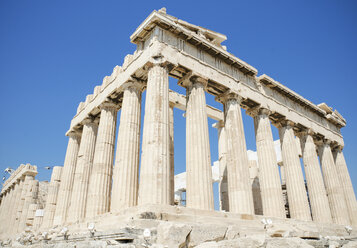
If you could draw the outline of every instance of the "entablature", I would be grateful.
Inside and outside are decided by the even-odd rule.
[[[29,164],[23,165],[25,164],[21,164],[11,175],[3,184],[2,190],[1,191],[1,195],[20,179],[27,175],[36,176],[38,172],[37,171],[37,166]]]

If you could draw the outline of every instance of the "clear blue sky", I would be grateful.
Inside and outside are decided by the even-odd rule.
[[[165,6],[168,13],[182,19],[227,35],[228,40],[224,42],[230,52],[258,69],[259,75],[265,73],[315,103],[325,102],[339,111],[347,119],[347,125],[342,131],[345,141],[345,155],[355,189],[357,182],[357,150],[356,83],[355,74],[357,70],[357,1],[186,1],[18,1],[2,0],[0,4],[0,103],[2,107],[0,126],[0,171],[9,166],[15,168],[22,163],[30,163],[39,166],[39,180],[49,179],[49,172],[44,170],[43,166],[63,165],[68,138],[63,134],[68,130],[71,118],[75,115],[78,103],[85,100],[86,95],[92,93],[95,86],[101,84],[104,76],[110,75],[115,65],[121,65],[126,54],[131,53],[136,49],[130,42],[129,37],[140,23],[154,10]],[[176,126],[175,133],[175,155],[176,173],[185,171],[185,133],[183,112],[176,110],[175,115]],[[248,149],[255,150],[254,129],[251,117],[243,114]],[[217,134],[215,129],[210,128],[212,162],[217,159]],[[208,103],[222,109],[221,105],[215,102],[213,97],[206,96]],[[184,93],[183,89],[178,87],[172,79],[169,87]],[[274,130],[274,139],[278,138],[277,130]]]

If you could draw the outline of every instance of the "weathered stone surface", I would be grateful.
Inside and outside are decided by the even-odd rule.
[[[203,243],[195,247],[198,248],[248,248],[246,247],[252,248],[259,247],[263,247],[264,241],[266,239],[259,237],[258,239],[254,237],[247,237],[243,238],[239,238],[232,240],[225,240],[217,242],[209,242]]]
[[[271,239],[267,240],[267,243],[266,248],[282,248],[280,247],[289,248],[312,248],[314,247],[308,244],[303,240],[299,238],[284,238],[282,239]]]
[[[156,243],[166,245],[171,248],[177,248],[184,247],[187,245],[188,241],[188,237],[192,229],[192,227],[188,225],[182,224],[177,224],[170,222],[164,222],[160,224],[159,225],[157,229],[158,234]]]
[[[194,225],[190,234],[189,241],[189,247],[193,247],[207,241],[219,241],[224,239],[226,234],[227,228],[226,226],[222,226],[216,225],[215,226],[206,224],[207,225]]]

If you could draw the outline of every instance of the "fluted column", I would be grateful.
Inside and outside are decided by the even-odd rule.
[[[350,219],[352,225],[357,226],[357,204],[355,194],[350,176],[348,170],[346,162],[342,151],[342,146],[337,146],[339,147],[336,147],[333,153],[334,156],[337,173],[339,176],[340,182],[342,186]]]
[[[32,193],[38,183],[38,181],[33,178],[31,178],[28,184],[24,199],[21,215],[19,220],[19,224],[18,231],[20,232],[25,229],[27,225],[26,226],[27,217],[29,206],[32,202]]]
[[[48,187],[48,191],[47,195],[46,204],[44,211],[44,215],[42,225],[43,228],[49,228],[53,226],[54,217],[56,208],[57,201],[62,201],[60,200],[62,199],[58,198],[58,193],[61,181],[61,176],[63,169],[63,167],[58,166],[54,166],[52,172],[51,179],[50,183]]]
[[[220,210],[229,211],[229,199],[228,192],[227,171],[227,149],[226,132],[224,126],[224,121],[220,121],[212,125],[212,127],[217,128],[218,134],[218,142],[219,164],[219,173],[220,177],[219,186],[219,192]]]
[[[227,137],[227,155],[228,159],[227,164],[228,189],[229,199],[229,208],[230,212],[245,214],[254,214],[254,206],[249,173],[249,165],[245,139],[244,129],[241,112],[240,103],[242,99],[234,93],[226,93],[218,99],[224,104],[225,125],[225,129]]]
[[[5,210],[6,199],[7,195],[6,197],[6,192],[1,192],[1,196],[2,194],[1,198],[0,213],[0,222],[2,222]],[[2,231],[3,227],[1,225],[0,227],[0,233],[2,233]]]
[[[33,207],[35,207],[35,214],[33,222],[33,230],[37,230],[41,227],[43,220],[43,216],[39,215],[36,216],[37,209],[38,210],[40,210],[40,204],[35,204],[37,205]]]
[[[282,218],[286,217],[283,199],[282,189],[280,180],[276,154],[274,148],[274,144],[269,116],[270,110],[262,108],[253,113],[255,130],[256,143],[259,165],[259,179],[263,211],[263,215]]]
[[[10,194],[9,207],[6,218],[5,222],[8,223],[10,223],[12,219],[13,210],[15,201],[16,201],[16,188],[18,186],[14,183],[10,188]],[[7,233],[9,233],[9,229],[8,228]]]
[[[170,149],[170,176],[169,174],[170,180],[170,186],[169,184],[170,190],[170,205],[174,205],[174,200],[175,196],[174,189],[174,106],[175,105],[171,104],[169,106],[169,124],[170,122],[169,129]]]
[[[307,130],[309,131],[304,131],[299,134],[302,153],[305,171],[305,175],[308,189],[311,209],[313,220],[317,222],[326,223],[332,223],[331,213],[327,196],[321,172],[321,170],[316,151],[316,146],[313,139],[311,130]]]
[[[72,194],[69,208],[68,217],[68,222],[72,222],[81,221],[85,218],[86,210],[86,203],[88,191],[88,185],[93,163],[94,152],[97,133],[98,125],[93,119],[89,118],[84,121],[83,126],[83,131],[80,145],[78,153],[78,156],[74,179]]]
[[[142,147],[140,180],[138,205],[153,204],[157,204],[170,205],[170,180],[169,127],[169,92],[168,69],[159,64],[154,64],[149,70],[148,74],[144,121]]]
[[[319,148],[318,148],[321,165],[323,177],[331,212],[332,218],[334,223],[344,225],[350,224],[349,216],[348,215],[348,211],[343,191],[338,175],[336,167],[334,161],[329,140],[325,140],[320,142],[319,143]]]
[[[79,146],[80,144],[81,134],[73,131],[68,133],[69,139],[63,169],[61,177],[61,182],[58,193],[58,199],[60,199],[56,207],[54,218],[54,225],[59,225],[63,224],[66,220],[70,203],[72,192],[75,171],[77,162]]]
[[[26,226],[31,226],[33,225],[34,213],[32,206],[37,203],[39,190],[39,181],[34,179],[31,191],[31,196],[28,207],[26,219]]]
[[[282,152],[282,156],[284,167],[284,172],[286,180],[286,186],[288,198],[289,206],[289,210],[291,218],[296,219],[310,221],[311,217],[309,205],[300,161],[297,148],[296,142],[294,136],[293,123],[289,121],[281,121],[279,128],[279,133],[281,145]]]
[[[206,105],[205,92],[206,81],[196,77],[190,77],[192,78],[181,81],[180,84],[186,88],[186,160],[186,207],[208,210],[214,210],[211,161],[210,150]]]
[[[6,223],[7,221],[8,215],[11,208],[10,207],[11,197],[11,193],[12,189],[10,188],[8,188],[4,193],[3,191],[4,196],[3,203],[4,204],[3,207],[1,215],[1,221],[2,223]],[[5,233],[6,232],[6,228],[5,226],[1,226],[1,233]]]
[[[130,81],[125,84],[120,119],[120,124],[118,133],[115,164],[114,168],[113,185],[110,212],[116,212],[129,207],[137,205],[138,191],[139,162],[140,140],[141,112],[141,96],[143,88],[143,85],[134,81]]]
[[[23,226],[21,226],[22,218],[22,214],[25,210],[26,212],[25,205],[25,201],[27,193],[31,190],[31,183],[34,179],[34,176],[32,175],[25,175],[24,182],[21,194],[20,202],[18,207],[16,219],[14,227],[17,233],[21,231]]]
[[[15,199],[11,212],[11,220],[9,224],[9,233],[11,233],[11,234],[15,231],[13,227],[16,221],[16,218],[19,204],[20,204],[22,188],[23,188],[24,179],[22,178],[18,180],[16,184]]]
[[[86,217],[92,218],[103,213],[109,212],[113,168],[114,150],[116,129],[116,125],[118,106],[111,102],[105,102],[101,107],[100,123],[99,124],[92,171],[90,177],[88,192],[87,202]]]

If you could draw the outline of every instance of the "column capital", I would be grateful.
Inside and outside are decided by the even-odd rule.
[[[344,148],[344,146],[337,143],[334,143],[333,147],[331,148],[335,151],[342,152]]]
[[[139,79],[133,78],[135,77],[130,77],[127,82],[124,83],[122,87],[123,91],[125,91],[127,89],[133,89],[137,90],[141,92],[145,89],[146,86],[144,82]]]
[[[216,101],[221,102],[223,104],[224,104],[230,100],[236,100],[240,105],[244,98],[235,92],[231,90],[227,90],[227,91],[220,95],[216,97]]]
[[[306,129],[304,129],[298,132],[295,132],[295,135],[300,138],[301,138],[308,135],[312,136],[316,134],[312,129],[308,128]]]
[[[324,138],[318,140],[316,140],[315,143],[318,147],[331,146],[332,141],[328,139]]]
[[[120,107],[118,103],[113,102],[113,101],[108,99],[99,106],[101,110],[104,109],[109,109],[107,110],[114,109],[118,110]]]
[[[98,125],[98,119],[97,119],[93,116],[89,116],[85,118],[82,122],[83,125],[92,124]]]
[[[202,76],[197,74],[192,74],[194,73],[190,72],[188,73],[178,81],[178,85],[183,86],[181,87],[189,88],[196,84],[202,85],[205,91],[206,91],[207,86],[208,82],[208,79]]]
[[[273,125],[279,128],[285,127],[289,127],[293,128],[295,125],[296,124],[292,121],[288,120],[284,118],[285,119],[283,119],[273,122]]]
[[[172,63],[168,62],[166,58],[164,56],[158,55],[156,56],[152,56],[149,61],[149,62],[145,64],[145,69],[148,70],[155,66],[159,66],[164,68],[168,71],[169,71],[175,66]]]
[[[74,137],[79,137],[80,136],[80,132],[77,130],[71,130],[67,132],[66,135],[67,136],[72,137],[76,138]]]
[[[253,108],[248,109],[246,112],[246,114],[254,118],[255,117],[259,115],[264,115],[269,116],[271,114],[271,110],[267,109],[269,108],[263,107],[259,105],[260,106],[257,106]]]

